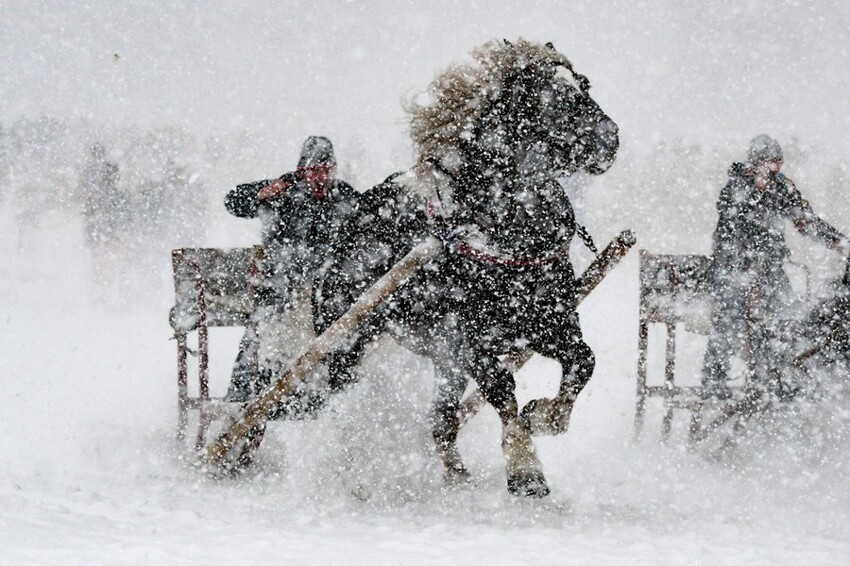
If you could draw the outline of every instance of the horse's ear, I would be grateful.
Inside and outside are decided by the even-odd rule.
[[[544,46],[554,51],[555,49],[555,48],[552,42],[547,42]]]
[[[513,44],[509,41],[507,39],[503,39],[504,44],[509,47],[513,47]]]

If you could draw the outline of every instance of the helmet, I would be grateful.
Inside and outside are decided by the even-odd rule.
[[[751,140],[747,153],[747,160],[750,164],[769,161],[783,161],[783,155],[781,147],[777,141],[768,135],[764,134],[760,134]]]
[[[328,138],[320,136],[308,136],[302,146],[298,167],[299,169],[315,165],[324,165],[332,167],[337,166],[332,143]]]

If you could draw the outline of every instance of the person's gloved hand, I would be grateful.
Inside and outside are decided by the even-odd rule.
[[[273,181],[269,184],[263,187],[258,191],[257,196],[258,200],[264,201],[276,198],[283,194],[290,185],[286,182],[278,179]]]

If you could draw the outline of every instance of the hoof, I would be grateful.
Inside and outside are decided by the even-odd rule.
[[[509,476],[507,483],[509,494],[519,497],[541,498],[547,496],[550,492],[543,474],[539,472],[529,474]]]
[[[458,468],[450,468],[446,470],[443,476],[443,480],[445,484],[454,486],[467,484],[471,482],[471,475],[465,467],[462,466]]]
[[[572,402],[547,399],[534,399],[524,406],[520,414],[519,419],[521,426],[533,436],[553,436],[565,433],[568,429],[572,407]]]

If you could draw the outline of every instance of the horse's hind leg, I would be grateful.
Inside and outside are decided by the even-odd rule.
[[[459,410],[461,398],[469,380],[468,376],[458,367],[448,360],[434,360],[437,383],[437,395],[432,409],[431,418],[432,432],[436,445],[437,451],[445,467],[444,480],[448,483],[461,483],[469,480],[469,473],[462,461],[457,444],[457,438],[459,430]]]

